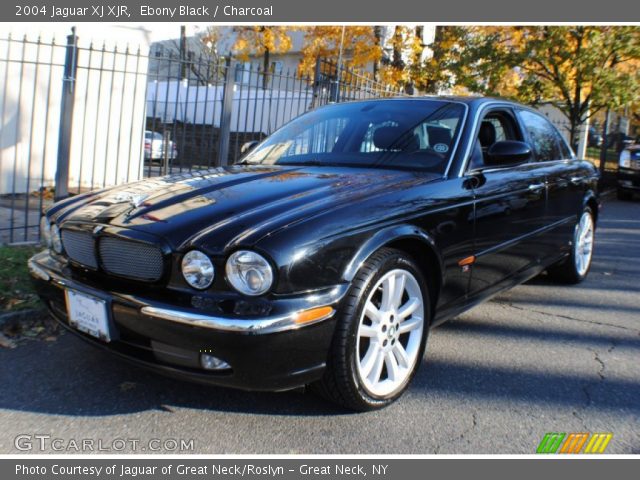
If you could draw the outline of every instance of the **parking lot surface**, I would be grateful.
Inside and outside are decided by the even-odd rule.
[[[607,453],[640,453],[640,202],[608,202],[602,209],[592,270],[588,279],[578,286],[557,286],[540,277],[499,296],[433,331],[423,363],[410,389],[400,401],[383,411],[361,414],[345,412],[308,393],[252,393],[181,383],[128,365],[66,333],[53,342],[28,341],[11,350],[0,348],[0,453],[19,453],[14,444],[17,435],[45,435],[63,440],[56,445],[64,451],[40,450],[35,440],[31,453],[75,453],[74,443],[86,439],[101,440],[106,453],[120,453],[109,448],[122,446],[114,439],[127,439],[127,452],[148,453],[152,447],[163,453],[174,453],[172,440],[193,440],[194,449],[183,453],[323,453],[332,454],[533,453],[546,432],[613,432]]]

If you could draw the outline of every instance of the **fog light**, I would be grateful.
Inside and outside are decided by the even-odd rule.
[[[206,354],[202,354],[200,360],[201,365],[203,369],[210,370],[218,370],[231,369],[230,365],[226,362],[212,355]]]

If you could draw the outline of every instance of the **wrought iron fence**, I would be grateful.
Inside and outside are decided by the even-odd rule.
[[[140,178],[143,128],[146,82],[146,56],[139,50],[109,48],[90,44],[80,47],[73,32],[64,44],[53,39],[0,37],[0,243],[32,242],[39,239],[39,221],[42,211],[55,199]]]
[[[209,60],[202,57],[181,61],[176,55],[150,61],[147,99],[146,136],[151,139],[145,143],[145,175],[151,176],[161,173],[223,165],[233,162],[238,159],[242,144],[252,140],[260,140],[291,119],[307,111],[312,105],[314,88],[312,79],[293,72],[264,71],[258,67],[228,60]],[[174,66],[179,64],[187,71],[178,72]]]
[[[316,63],[314,78],[316,87],[315,94],[315,105],[323,105],[327,103],[370,99],[404,95],[402,89],[375,81],[370,73],[346,68],[329,59],[319,58]]]
[[[150,176],[189,169],[224,165],[235,161],[240,157],[242,145],[249,141],[262,139],[287,122],[312,108],[334,102],[399,95],[400,91],[379,83],[363,73],[345,68],[338,69],[336,64],[326,59],[318,59],[314,76],[301,75],[295,70],[265,70],[259,65],[203,57],[182,59],[176,54],[150,60],[147,99],[146,136],[150,139],[145,146],[145,175]]]
[[[158,57],[140,49],[110,47],[104,44],[80,44],[73,30],[64,43],[52,39],[0,38],[0,244],[39,241],[39,219],[42,211],[55,199],[152,176],[225,165],[238,160],[244,142],[262,139],[287,122],[312,108],[333,102],[399,95],[400,91],[374,81],[370,75],[339,66],[329,59],[318,59],[313,75],[301,75],[295,70],[264,69],[257,65],[204,55],[164,54]]]

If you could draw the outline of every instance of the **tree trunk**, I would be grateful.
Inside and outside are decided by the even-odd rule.
[[[433,43],[431,46],[433,62],[437,65],[441,65],[443,54],[444,54],[443,50],[440,46],[443,40],[445,32],[444,29],[449,27],[440,26],[436,26]],[[424,91],[429,94],[436,94],[439,92],[440,86],[435,74],[426,81],[426,85]]]
[[[403,42],[402,35],[402,31],[400,26],[395,26],[394,31],[394,35],[392,43],[393,47],[392,67],[399,69],[403,69],[405,65],[402,57],[402,46]]]
[[[180,66],[180,77],[182,81],[187,78],[186,50],[186,28],[183,24],[180,28],[180,42],[179,46]]]
[[[577,136],[579,126],[579,122],[572,116],[570,123],[570,129],[569,131],[571,148],[575,151],[577,151],[579,144],[579,140]]]
[[[375,42],[376,47],[380,47],[382,39],[382,27],[378,26],[373,27]],[[373,63],[373,77],[375,81],[379,81],[379,75],[380,61],[377,57]]]

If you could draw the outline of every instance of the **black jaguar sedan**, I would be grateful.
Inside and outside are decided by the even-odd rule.
[[[546,270],[551,278],[566,283],[579,283],[589,273],[598,211],[597,172],[590,163],[577,159],[555,127],[533,110],[506,101],[482,98],[435,97],[376,100],[326,106],[302,115],[253,148],[237,165],[148,180],[70,198],[54,205],[42,219],[42,234],[49,248],[28,261],[41,296],[56,320],[85,339],[135,363],[183,379],[252,390],[284,390],[309,385],[333,401],[355,410],[371,410],[389,405],[405,391],[422,360],[430,329],[493,296]]]

